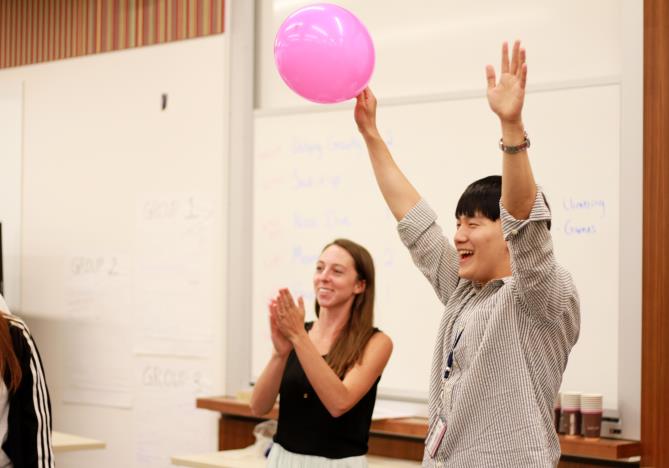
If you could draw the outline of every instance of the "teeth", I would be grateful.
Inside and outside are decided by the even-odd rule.
[[[459,250],[458,253],[462,256],[466,255],[470,255],[474,253],[473,252],[472,250]]]

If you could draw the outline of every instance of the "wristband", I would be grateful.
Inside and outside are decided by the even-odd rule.
[[[500,138],[499,143],[499,147],[504,153],[511,154],[515,154],[525,150],[530,147],[530,141],[528,137],[526,132],[524,132],[524,140],[521,144],[514,146],[508,146],[503,144],[503,140],[504,139]]]

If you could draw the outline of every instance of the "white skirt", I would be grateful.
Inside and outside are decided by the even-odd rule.
[[[272,446],[268,459],[268,468],[367,468],[367,460],[365,455],[344,458],[340,459],[331,459],[324,457],[299,454],[293,453],[285,449],[275,442]]]

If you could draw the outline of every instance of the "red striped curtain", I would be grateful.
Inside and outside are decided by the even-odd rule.
[[[0,68],[11,67],[141,46],[169,42],[224,32],[224,0],[0,0]]]

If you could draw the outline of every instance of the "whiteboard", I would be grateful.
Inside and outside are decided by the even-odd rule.
[[[312,271],[321,248],[336,237],[348,237],[366,246],[374,257],[377,273],[376,324],[392,338],[396,347],[380,384],[380,395],[426,398],[436,329],[443,309],[426,280],[413,265],[396,232],[396,224],[376,186],[363,141],[353,121],[352,108],[320,108],[325,111],[257,115],[255,125],[253,275],[253,375],[259,375],[271,351],[266,308],[267,299],[281,286],[305,297],[309,316],[313,317]],[[536,179],[545,191],[553,211],[553,236],[557,259],[571,271],[581,297],[582,323],[580,341],[571,353],[562,389],[604,393],[606,408],[618,407],[617,387],[619,247],[619,84],[604,84],[585,87],[529,91],[523,117],[532,142],[531,157]],[[469,183],[485,175],[501,173],[501,161],[497,143],[500,125],[481,95],[442,97],[433,101],[384,105],[381,98],[378,115],[379,128],[400,167],[441,217],[438,221],[450,237],[455,229],[454,211],[458,197]]]

